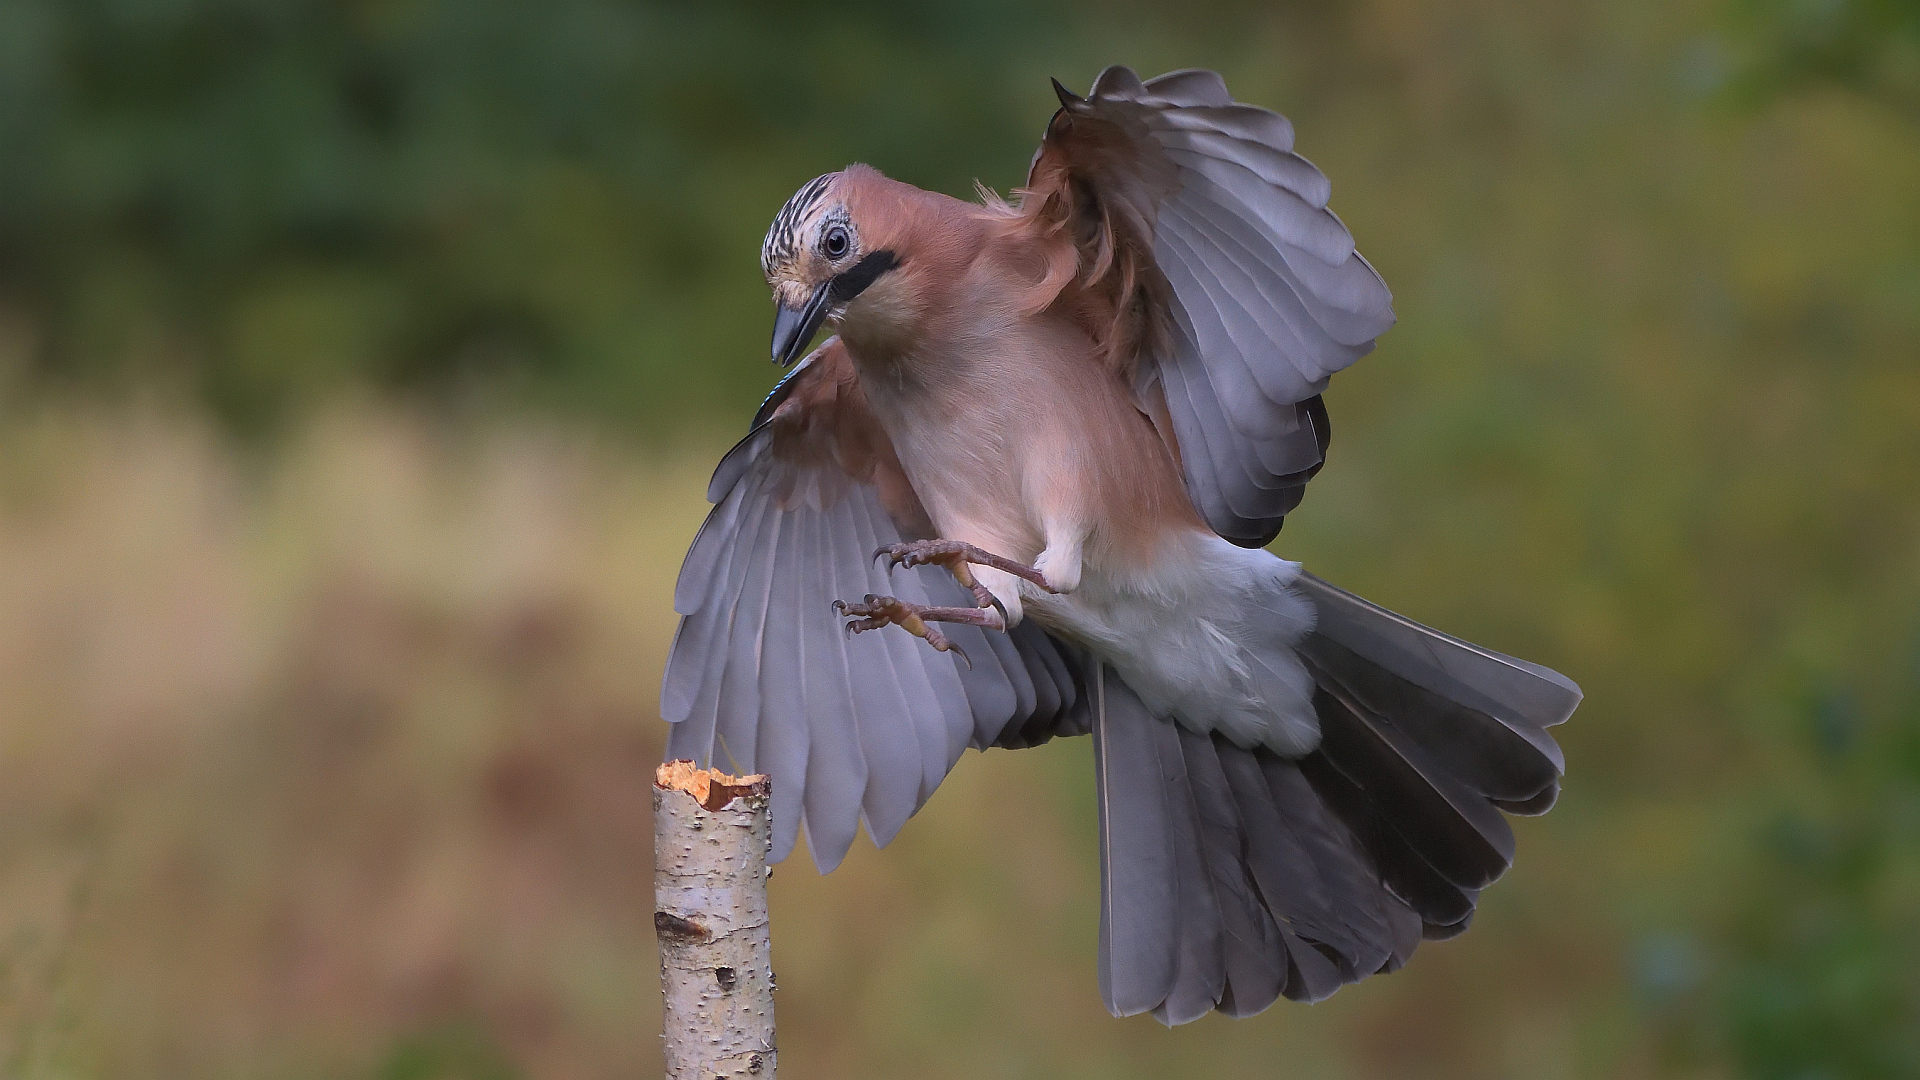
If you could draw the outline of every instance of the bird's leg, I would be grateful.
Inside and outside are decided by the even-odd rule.
[[[1032,583],[1049,592],[1054,591],[1040,571],[959,541],[935,539],[889,545],[876,551],[873,556],[895,566],[941,565],[949,570],[961,585],[971,592],[978,606],[974,608],[925,606],[890,597],[868,594],[862,603],[834,602],[836,611],[850,619],[845,628],[855,634],[896,624],[930,643],[938,651],[954,651],[970,664],[970,659],[932,624],[940,622],[968,624],[1005,632],[1015,620],[1004,602],[973,573],[976,564]]]
[[[985,551],[971,544],[955,540],[933,539],[889,545],[876,550],[874,558],[886,560],[892,566],[940,565],[948,569],[964,588],[968,588],[981,608],[998,607],[1004,617],[1005,609],[991,591],[978,581],[970,569],[973,564],[994,568],[1027,581],[1050,593],[1056,591],[1039,570]]]
[[[991,630],[1007,630],[1007,622],[998,604],[976,608],[926,606],[902,601],[893,597],[867,594],[863,602],[851,603],[841,600],[834,601],[833,606],[837,613],[848,618],[846,629],[851,635],[896,624],[924,640],[939,652],[954,651],[971,666],[970,659],[931,623],[945,622],[975,625]]]

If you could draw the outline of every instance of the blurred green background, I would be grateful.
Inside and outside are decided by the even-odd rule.
[[[1016,185],[1052,106],[1048,76],[1083,88],[1102,65],[1217,68],[1241,98],[1288,113],[1362,247],[1395,288],[1401,323],[1327,394],[1337,430],[1330,463],[1277,547],[1344,586],[1447,630],[1567,671],[1589,698],[1561,735],[1571,767],[1559,808],[1520,825],[1520,857],[1467,934],[1322,1004],[1168,1030],[1100,1009],[1094,965],[1097,846],[1086,740],[970,757],[896,843],[821,879],[801,857],[773,879],[783,1073],[790,1077],[1891,1078],[1920,1076],[1920,13],[1915,0],[1366,0],[1342,6],[1245,2],[655,3],[609,0],[0,0],[0,1078],[223,1077],[494,1080],[658,1074],[647,781],[663,738],[654,703],[678,561],[702,514],[704,476],[773,380],[756,246],[770,216],[801,181],[855,159],[944,192]]]

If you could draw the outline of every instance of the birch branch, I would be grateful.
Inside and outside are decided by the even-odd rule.
[[[776,1052],[765,863],[770,844],[770,779],[763,775],[734,777],[680,760],[658,767],[653,795],[656,832],[655,926],[659,942],[664,1000],[663,1035],[667,1080],[774,1080]]]

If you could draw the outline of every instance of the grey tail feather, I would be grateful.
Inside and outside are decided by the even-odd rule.
[[[1555,673],[1450,638],[1304,576],[1301,589],[1319,608],[1320,624],[1299,649],[1316,682],[1315,705],[1322,729],[1322,746],[1298,761],[1192,732],[1151,713],[1109,667],[1089,671],[1102,849],[1101,990],[1115,1015],[1149,1012],[1171,1026],[1215,1010],[1239,1017],[1262,1011],[1278,997],[1317,1002],[1347,983],[1404,965],[1422,938],[1452,937],[1468,926],[1479,892],[1510,866],[1514,842],[1503,813],[1542,813],[1556,796],[1563,760],[1545,728],[1566,718],[1579,699],[1578,687]]]

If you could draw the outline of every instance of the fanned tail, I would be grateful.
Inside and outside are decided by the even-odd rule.
[[[1278,997],[1317,1002],[1347,983],[1404,965],[1422,938],[1453,937],[1469,923],[1479,892],[1508,869],[1514,837],[1502,813],[1543,814],[1556,798],[1564,759],[1545,729],[1566,719],[1580,699],[1579,688],[1559,674],[1440,634],[1303,574],[1296,586],[1316,605],[1319,622],[1298,650],[1316,682],[1314,705],[1322,729],[1319,749],[1296,761],[1198,733],[1152,715],[1109,667],[1091,675],[1102,852],[1101,989],[1115,1015],[1149,1012],[1166,1024],[1186,1023],[1216,1009],[1236,1017],[1260,1012]]]

